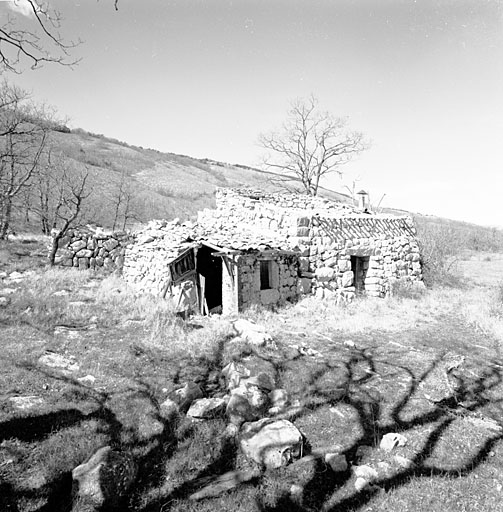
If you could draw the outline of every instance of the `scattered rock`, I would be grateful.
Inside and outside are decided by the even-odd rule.
[[[343,454],[333,453],[326,453],[324,459],[326,464],[331,467],[332,471],[337,472],[342,472],[347,471],[348,467],[346,458]]]
[[[67,357],[57,353],[50,352],[41,356],[38,361],[40,365],[41,364],[53,368],[60,369],[65,374],[73,373],[79,370],[79,365],[75,362],[75,358],[71,356]]]
[[[369,482],[375,481],[378,477],[378,473],[375,469],[368,465],[362,465],[358,466],[352,466],[352,470],[354,474],[357,478],[363,478]]]
[[[60,290],[55,292],[51,295],[56,296],[65,296],[69,295],[70,292],[67,290]]]
[[[0,289],[0,293],[3,295],[9,295],[13,294],[18,290],[15,288],[7,287]]]
[[[231,390],[231,395],[227,405],[226,413],[232,424],[240,425],[244,422],[257,420],[264,414],[267,409],[268,403],[268,395],[261,389],[254,385],[241,384],[240,386]]]
[[[186,383],[184,387],[177,390],[173,393],[173,399],[177,404],[181,412],[186,413],[194,400],[204,397],[201,389],[196,383],[190,382],[191,383]]]
[[[396,433],[389,433],[384,435],[380,443],[380,449],[384,450],[384,451],[388,452],[392,451],[395,447],[400,446],[406,446],[407,440],[403,435]]]
[[[354,485],[355,489],[359,492],[364,490],[369,487],[369,483],[365,478],[359,477],[355,480],[355,481]]]
[[[236,362],[231,362],[224,367],[221,372],[221,375],[226,379],[227,387],[230,390],[239,386],[241,379],[249,377],[251,373],[243,364]]]
[[[211,483],[199,491],[190,495],[189,499],[194,500],[198,500],[210,497],[214,497],[219,495],[236,487],[241,484],[259,476],[261,472],[257,469],[253,470],[241,471],[232,471],[218,477]]]
[[[135,462],[129,455],[112,450],[110,446],[101,447],[86,463],[75,468],[72,472],[72,479],[78,482],[78,496],[90,502],[97,507],[107,506],[109,507],[116,506],[127,493],[136,478],[138,468]]]
[[[191,405],[186,415],[195,419],[209,419],[217,417],[223,414],[225,410],[226,406],[226,400],[222,398],[202,398],[194,401]]]
[[[288,404],[289,400],[289,396],[286,390],[282,389],[273,389],[268,395],[272,408],[276,408],[280,411],[286,408]]]
[[[44,402],[43,398],[35,395],[30,396],[26,396],[10,397],[9,400],[13,406],[21,410],[25,410],[30,409],[36,406],[42,405]]]
[[[244,425],[240,443],[241,449],[246,456],[269,469],[276,468],[287,465],[294,459],[298,459],[301,455],[303,444],[303,437],[301,433],[292,423],[287,420],[281,420],[275,421],[268,418],[265,418],[256,422]]]
[[[252,322],[248,320],[242,319],[237,319],[233,324],[239,338],[247,341],[254,345],[259,346],[263,346],[272,341],[272,337],[265,329],[265,328]]]
[[[91,385],[95,383],[96,379],[94,376],[89,374],[83,377],[78,378],[77,380],[81,383],[85,385]]]

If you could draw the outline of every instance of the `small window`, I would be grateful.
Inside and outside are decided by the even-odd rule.
[[[267,290],[272,288],[272,261],[260,261],[260,290]]]

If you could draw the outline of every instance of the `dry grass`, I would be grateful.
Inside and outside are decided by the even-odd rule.
[[[71,498],[69,476],[71,469],[89,456],[99,446],[108,444],[133,454],[140,466],[140,477],[127,510],[143,512],[239,510],[244,511],[317,510],[415,510],[451,512],[462,510],[498,510],[500,495],[497,485],[503,470],[503,452],[498,431],[474,421],[488,417],[500,418],[503,393],[500,350],[503,332],[501,287],[488,281],[488,286],[431,289],[418,298],[362,299],[341,308],[330,302],[306,299],[276,312],[255,308],[243,315],[265,325],[273,335],[276,348],[257,349],[245,343],[231,343],[232,320],[217,316],[181,320],[164,300],[136,294],[115,276],[103,277],[84,271],[58,269],[35,274],[19,284],[8,305],[0,310],[0,349],[4,358],[0,384],[0,510],[66,510]],[[159,407],[170,391],[188,381],[198,382],[204,390],[228,360],[241,359],[253,372],[266,371],[304,407],[294,420],[313,447],[338,445],[352,464],[388,462],[391,474],[380,476],[377,489],[357,493],[351,473],[334,474],[319,459],[268,473],[219,498],[193,503],[187,497],[215,476],[247,466],[234,443],[223,435],[225,421],[219,418],[205,423],[173,422],[163,419]],[[466,355],[463,406],[445,407],[428,402],[416,387],[440,363],[445,352]],[[383,433],[401,431],[410,441],[398,453],[416,462],[412,470],[399,467],[392,457],[378,449]],[[40,357],[52,350],[78,363],[80,369],[66,374],[40,364]],[[26,411],[15,409],[9,398],[22,395],[39,396],[43,402]],[[319,354],[300,356],[292,344],[316,349]],[[292,484],[302,486],[302,494],[294,498],[289,494]],[[93,384],[78,381],[87,375],[95,377]]]

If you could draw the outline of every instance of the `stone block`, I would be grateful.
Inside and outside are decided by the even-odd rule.
[[[316,269],[315,274],[316,277],[319,282],[324,282],[332,280],[335,278],[336,272],[333,268],[325,266]]]
[[[347,271],[343,273],[341,282],[341,286],[344,288],[352,286],[354,281],[354,275],[353,271]]]
[[[93,254],[94,253],[90,250],[86,249],[82,249],[77,252],[76,252],[75,256],[78,258],[90,258]]]
[[[85,249],[87,245],[87,242],[83,240],[79,240],[74,242],[70,245],[70,247],[71,249],[76,252],[80,251],[81,249]]]
[[[110,251],[115,248],[119,245],[119,242],[116,240],[112,238],[111,238],[104,243],[104,248],[109,251]]]

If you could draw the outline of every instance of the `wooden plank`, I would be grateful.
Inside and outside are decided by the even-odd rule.
[[[206,304],[206,309],[207,311],[207,306],[205,296],[205,280],[206,282],[205,276],[199,274],[200,290],[200,297],[199,302],[200,312],[203,316],[204,315],[205,307]]]

